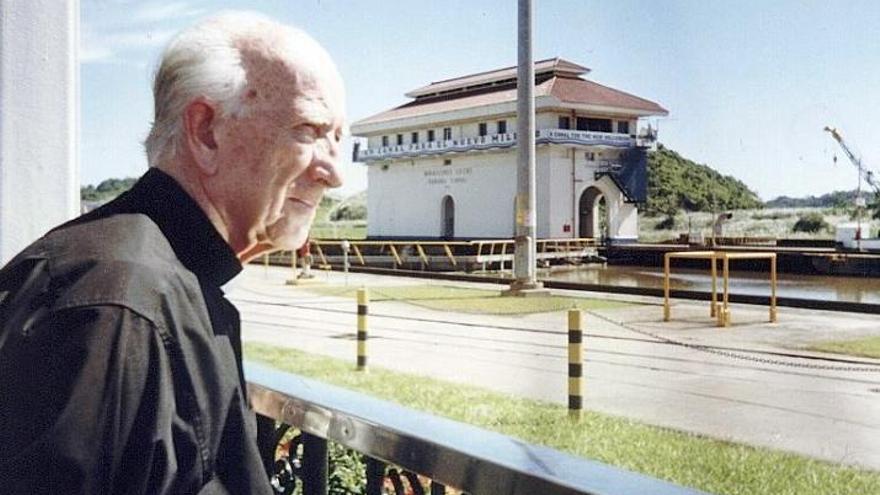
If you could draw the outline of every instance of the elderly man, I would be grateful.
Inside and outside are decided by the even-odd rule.
[[[340,185],[337,169],[344,106],[342,80],[326,52],[306,34],[251,14],[231,13],[212,18],[182,32],[165,50],[154,84],[155,120],[145,146],[151,168],[130,191],[95,211],[57,228],[22,252],[0,271],[0,493],[270,493],[270,488],[256,448],[254,418],[245,398],[238,313],[224,297],[221,287],[242,270],[241,262],[267,250],[298,247],[305,239],[324,189]]]

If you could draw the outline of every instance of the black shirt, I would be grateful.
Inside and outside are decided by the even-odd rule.
[[[155,169],[147,172],[130,191],[95,211],[58,227],[23,251],[0,271],[0,493],[235,493],[272,493],[257,450],[255,419],[245,399],[241,360],[240,326],[237,312],[224,296],[220,287],[242,270],[238,259],[195,202],[167,175]]]

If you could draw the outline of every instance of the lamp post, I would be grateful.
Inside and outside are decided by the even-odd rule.
[[[536,251],[535,148],[534,67],[532,49],[532,0],[518,0],[518,59],[517,82],[518,97],[517,108],[517,154],[518,158],[517,175],[517,191],[515,209],[516,226],[514,274],[515,278],[506,294],[511,295],[524,295],[538,293],[546,293],[536,278]]]

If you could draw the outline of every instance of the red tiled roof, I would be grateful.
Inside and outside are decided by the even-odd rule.
[[[404,95],[413,98],[459,89],[463,89],[474,85],[498,82],[517,77],[517,66],[503,68],[434,82],[426,86],[409,91]],[[535,75],[549,72],[571,76],[577,76],[588,73],[590,69],[566,60],[556,57],[535,62]]]
[[[566,103],[602,106],[650,113],[657,115],[667,115],[668,111],[656,103],[630,94],[589,81],[577,78],[554,77],[536,85],[534,94],[536,98],[551,95]],[[465,94],[430,100],[416,100],[358,121],[353,125],[362,125],[388,121],[420,115],[424,115],[515,101],[517,97],[517,89],[509,87],[470,95]]]
[[[649,112],[661,115],[667,115],[668,111],[656,103],[588,80],[557,77],[553,79],[554,83],[551,94],[564,102],[586,104],[628,109]]]

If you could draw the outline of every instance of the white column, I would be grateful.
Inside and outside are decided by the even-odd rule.
[[[79,92],[78,48],[79,42],[79,0],[1,0],[0,5],[0,265],[5,264],[19,251],[52,227],[79,214],[79,162],[78,158]]]

